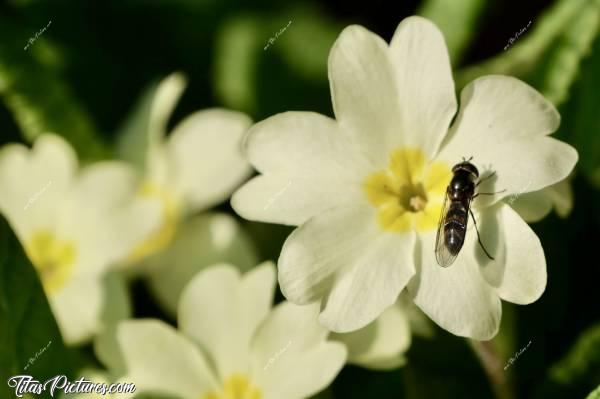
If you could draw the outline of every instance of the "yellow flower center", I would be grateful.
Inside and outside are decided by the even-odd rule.
[[[34,233],[26,244],[25,249],[40,277],[44,290],[48,296],[53,293],[65,284],[72,272],[76,257],[76,248],[72,242],[60,240],[47,231],[39,231]]]
[[[203,395],[201,399],[261,399],[262,395],[260,390],[250,382],[248,378],[243,375],[235,374],[225,380],[222,390],[219,392],[211,392]]]
[[[438,161],[427,163],[425,155],[420,149],[402,148],[391,153],[389,165],[387,169],[374,173],[366,178],[364,182],[364,188],[370,203],[378,209],[378,222],[384,231],[405,232],[411,229],[419,231],[424,231],[436,229],[446,191],[452,175],[451,168],[445,163]]]
[[[178,226],[180,208],[177,201],[171,193],[165,188],[150,182],[146,182],[140,186],[139,193],[142,197],[156,199],[161,202],[162,210],[162,218],[163,222],[161,226],[143,242],[136,247],[128,256],[126,263],[134,263],[150,255],[158,252],[166,247],[170,243],[174,236]]]

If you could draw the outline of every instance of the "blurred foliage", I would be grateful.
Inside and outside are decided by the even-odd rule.
[[[10,388],[6,382],[10,376],[29,374],[39,381],[44,381],[58,374],[72,375],[72,358],[65,348],[59,331],[50,309],[36,272],[26,255],[17,238],[4,218],[0,215],[0,381],[0,396],[7,398],[14,396],[14,388]]]
[[[306,7],[291,10],[288,14],[294,17],[293,24],[280,38],[280,46],[275,48],[290,68],[304,78],[327,84],[327,64],[329,51],[338,35],[344,27],[339,23],[326,16],[316,8]],[[280,17],[277,22],[279,26],[284,26],[285,19]]]
[[[257,107],[256,101],[256,84],[254,80],[256,72],[259,46],[261,38],[264,37],[264,28],[257,17],[249,16],[237,16],[228,21],[221,27],[217,40],[215,60],[215,89],[218,96],[225,104],[232,108],[254,113]]]
[[[581,158],[573,181],[576,204],[570,217],[564,221],[553,215],[532,226],[544,245],[548,266],[548,287],[539,302],[523,307],[504,303],[501,331],[491,343],[503,365],[531,340],[531,346],[506,371],[517,398],[583,398],[599,383],[600,333],[594,325],[600,321],[600,310],[594,294],[600,274],[592,244],[600,238],[600,90],[599,0],[510,1],[454,0],[429,0],[417,2],[260,1],[250,4],[233,0],[121,1],[89,2],[33,0],[12,0],[9,5],[0,3],[0,91],[3,107],[0,113],[0,133],[3,140],[17,128],[28,143],[46,129],[62,135],[74,145],[80,157],[91,160],[110,156],[112,146],[122,158],[141,163],[145,139],[142,135],[151,104],[146,99],[158,87],[152,83],[177,70],[189,77],[189,85],[168,124],[199,108],[217,105],[248,112],[256,121],[281,111],[301,109],[332,115],[327,76],[328,51],[342,28],[352,23],[361,24],[389,40],[401,18],[417,13],[435,21],[445,34],[453,64],[460,67],[455,76],[457,90],[479,75],[494,73],[515,75],[539,89],[559,107],[563,120],[557,136],[575,146]],[[466,342],[437,328],[432,338],[414,338],[406,367],[382,373],[351,366],[345,367],[334,383],[315,398],[490,398],[493,394],[484,372]],[[66,353],[35,273],[4,221],[0,241],[0,377],[17,374],[31,357],[52,339],[52,344],[30,369],[41,379],[59,372],[70,375],[73,356],[88,356]],[[276,260],[291,227],[243,221],[262,259]],[[134,288],[134,316],[156,316],[160,310],[148,305],[150,290]],[[25,52],[22,47],[50,19],[53,23]],[[529,21],[533,22],[506,51],[502,47]],[[4,384],[0,396],[11,397]],[[218,209],[232,213],[228,203]],[[113,321],[125,315],[106,315]]]
[[[532,27],[522,34],[510,48],[487,60],[464,68],[456,73],[457,88],[462,88],[469,82],[480,76],[488,74],[504,74],[516,76],[527,81],[533,77],[538,84],[531,83],[546,95],[553,95],[552,100],[559,103],[575,75],[578,61],[586,54],[590,44],[597,32],[599,0],[557,0],[553,6],[532,22]],[[536,70],[537,65],[546,65],[545,70],[541,68]],[[556,82],[549,81],[558,77]]]
[[[316,6],[307,5],[292,7],[275,15],[245,14],[236,15],[226,22],[218,33],[215,60],[215,90],[220,100],[229,107],[242,110],[263,117],[286,109],[275,105],[291,98],[310,98],[312,102],[320,98],[312,94],[313,90],[327,89],[327,62],[329,50],[343,26],[325,16]],[[294,82],[276,71],[289,71],[296,75]],[[311,105],[300,103],[289,105],[293,109],[301,108],[311,109]],[[324,101],[323,109],[328,109],[329,105]]]
[[[580,73],[570,92],[570,100],[561,107],[562,122],[559,134],[566,140],[576,147],[579,153],[579,161],[578,168],[596,187],[600,187],[600,111],[598,106],[599,102],[600,74],[600,39],[598,35],[594,42],[592,54],[583,61]]]
[[[418,14],[433,21],[440,29],[443,33],[448,49],[451,61],[453,65],[459,64],[468,45],[477,31],[478,23],[485,4],[484,0],[464,0],[457,8],[457,2],[454,0],[430,0],[424,2]]]
[[[12,112],[25,139],[30,142],[42,133],[53,132],[62,135],[76,148],[80,156],[85,159],[97,159],[106,157],[107,150],[100,141],[90,117],[81,106],[68,87],[60,78],[59,73],[30,55],[41,48],[43,59],[50,59],[50,65],[57,55],[41,43],[45,41],[43,34],[25,50],[11,41],[0,40],[0,94],[4,103]],[[31,32],[20,26],[5,19],[0,24],[0,37],[5,38],[9,37],[20,38],[27,44],[27,37]]]
[[[532,84],[538,88],[543,95],[558,106],[568,99],[568,92],[571,84],[575,81],[582,60],[590,54],[591,45],[597,35],[600,19],[600,1],[594,0],[582,5],[577,15],[571,20],[562,33],[548,50],[542,59],[525,78]]]
[[[575,397],[582,397],[588,392],[600,383],[600,324],[588,329],[580,336],[573,347],[564,358],[550,368],[548,377],[536,395],[536,398],[552,398]]]
[[[586,397],[586,399],[600,399],[600,386],[597,387],[599,388],[597,388]]]

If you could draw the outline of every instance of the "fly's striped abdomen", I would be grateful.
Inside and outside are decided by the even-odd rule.
[[[459,201],[451,201],[445,220],[444,227],[444,242],[447,248],[452,255],[457,255],[463,245],[466,232],[468,213],[467,207]]]

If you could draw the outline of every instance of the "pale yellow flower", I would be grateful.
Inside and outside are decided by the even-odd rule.
[[[63,138],[50,134],[39,136],[31,149],[19,144],[8,144],[0,150],[0,209],[17,235],[39,276],[65,342],[73,344],[87,341],[103,327],[101,316],[107,301],[103,279],[109,267],[123,259],[133,248],[156,228],[160,221],[158,207],[153,202],[134,200],[136,173],[127,163],[116,161],[104,161],[79,169],[76,154]]]
[[[245,143],[247,157],[260,174],[233,195],[232,207],[246,219],[298,226],[284,244],[278,263],[280,287],[288,300],[298,304],[321,303],[320,322],[335,332],[350,332],[373,322],[406,289],[418,307],[440,326],[457,335],[486,340],[497,334],[501,317],[501,299],[523,305],[537,300],[546,287],[546,262],[539,238],[505,200],[514,194],[539,191],[568,177],[578,158],[574,148],[549,136],[558,128],[560,117],[554,106],[524,82],[508,76],[483,76],[463,88],[459,113],[447,49],[441,32],[429,20],[411,16],[400,23],[389,45],[379,37],[358,25],[344,29],[330,51],[328,70],[335,120],[312,112],[284,112],[258,123],[249,130]],[[496,175],[476,188],[480,192],[497,194],[476,198],[471,205],[484,242],[496,260],[488,259],[479,246],[471,219],[464,245],[452,267],[440,268],[435,259],[436,228],[452,167],[470,155],[482,178],[495,171]]]

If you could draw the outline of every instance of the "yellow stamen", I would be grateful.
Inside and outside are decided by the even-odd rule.
[[[55,237],[51,232],[41,230],[34,233],[26,244],[25,249],[40,277],[44,289],[47,295],[51,295],[64,285],[72,273],[76,257],[76,249],[74,244],[69,241],[62,241]]]
[[[201,399],[262,399],[262,394],[260,390],[252,384],[246,376],[239,374],[234,374],[225,380],[222,390],[219,392],[211,392],[202,396]]]
[[[370,203],[378,209],[378,222],[385,231],[405,232],[411,229],[419,231],[424,231],[436,229],[447,186],[452,176],[451,169],[447,164],[439,161],[427,163],[425,155],[420,149],[402,148],[393,152],[387,169],[375,173],[367,177],[364,182],[364,188]]]

